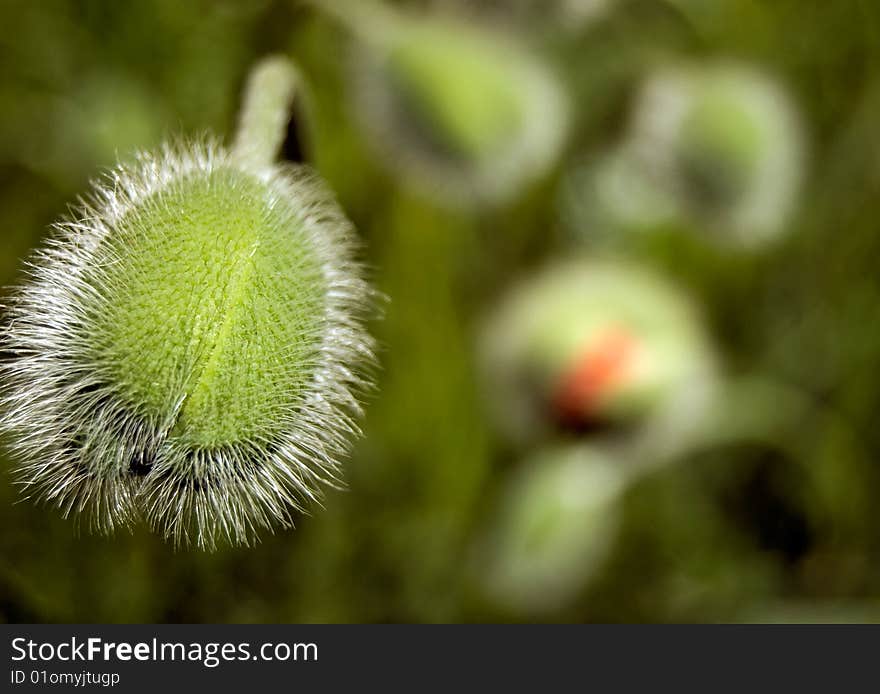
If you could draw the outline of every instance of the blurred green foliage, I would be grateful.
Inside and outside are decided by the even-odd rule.
[[[368,405],[365,432],[346,467],[347,490],[334,492],[292,531],[266,537],[257,547],[206,553],[176,551],[142,529],[108,538],[81,533],[55,511],[20,501],[4,460],[0,504],[0,619],[11,621],[146,622],[476,621],[536,618],[498,607],[479,586],[479,542],[523,453],[504,439],[487,418],[475,343],[483,321],[515,279],[555,257],[591,250],[588,241],[574,241],[559,212],[559,185],[568,167],[620,137],[640,79],[660,60],[734,58],[757,65],[788,86],[812,145],[804,193],[786,238],[760,253],[724,248],[671,228],[621,241],[616,250],[673,278],[701,305],[729,376],[768,379],[806,405],[769,439],[721,444],[658,469],[632,485],[620,500],[620,527],[606,563],[573,603],[540,618],[564,621],[605,620],[880,620],[880,426],[880,5],[873,0],[620,0],[580,27],[505,23],[506,28],[555,67],[572,101],[572,130],[557,169],[505,205],[451,209],[407,188],[379,158],[352,113],[347,58],[351,37],[318,11],[290,0],[125,1],[4,0],[0,6],[0,239],[0,282],[6,286],[20,277],[22,258],[101,170],[170,136],[232,131],[241,84],[252,61],[269,52],[284,51],[299,61],[308,84],[294,128],[306,160],[326,178],[364,238],[363,254],[388,302],[374,328],[383,352],[379,386]],[[731,405],[730,418],[772,416],[781,405],[770,392],[756,413]],[[452,4],[480,16],[480,2],[400,2],[421,11]],[[503,1],[494,0],[490,18],[503,14]]]

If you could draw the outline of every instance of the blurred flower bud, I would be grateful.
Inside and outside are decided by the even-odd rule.
[[[408,183],[453,203],[495,202],[510,198],[524,185],[544,174],[557,158],[566,129],[567,104],[560,86],[546,67],[509,38],[449,20],[403,18],[393,16],[354,50],[355,103],[357,114],[387,164]]]
[[[625,486],[625,472],[598,450],[581,445],[541,451],[526,461],[505,489],[498,513],[491,526],[484,551],[479,553],[483,588],[491,601],[518,614],[540,614],[564,607],[572,601],[595,574],[607,556],[617,529],[617,502]]]
[[[799,119],[783,90],[756,69],[725,63],[661,69],[646,81],[637,100],[632,126],[624,142],[584,172],[582,168],[569,178],[563,202],[569,222],[591,226],[607,224],[618,228],[644,230],[673,225],[697,228],[722,241],[748,247],[759,246],[784,232],[804,175],[805,143]]]
[[[634,424],[639,426],[662,421],[667,428],[675,421],[691,421],[696,411],[701,410],[713,383],[714,361],[700,321],[686,297],[660,279],[633,266],[618,263],[579,260],[553,264],[535,278],[515,288],[490,321],[484,337],[483,358],[490,401],[502,425],[514,439],[527,440],[558,429],[585,430],[608,424]]]

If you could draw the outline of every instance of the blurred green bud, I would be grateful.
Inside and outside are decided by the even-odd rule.
[[[548,69],[512,39],[450,20],[405,18],[394,16],[354,50],[355,105],[358,116],[386,162],[408,183],[457,203],[480,201],[494,202],[508,199],[525,185],[544,174],[557,158],[566,132],[567,102],[559,85]]]
[[[588,176],[581,172],[569,179],[564,201],[570,220],[588,227],[606,224],[625,229],[646,230],[673,225],[695,228],[720,241],[747,247],[758,247],[784,232],[803,180],[806,144],[798,116],[783,90],[760,71],[740,65],[722,63],[661,69],[647,79],[638,98],[630,131],[618,148],[594,163]]]
[[[509,482],[479,555],[479,561],[483,590],[488,598],[500,607],[522,615],[540,615],[565,607],[580,593],[601,567],[613,543],[618,523],[617,504],[626,484],[625,473],[615,461],[597,449],[580,445],[542,450],[527,459]]]
[[[251,542],[259,529],[292,524],[292,512],[320,494],[320,482],[334,479],[360,409],[356,395],[365,384],[362,365],[371,358],[371,342],[362,322],[371,294],[353,257],[353,229],[321,183],[305,170],[273,164],[296,76],[286,59],[274,58],[259,64],[252,74],[238,138],[231,151],[211,142],[179,143],[116,168],[98,183],[69,220],[55,225],[51,239],[30,258],[28,279],[16,290],[0,338],[8,358],[3,364],[2,424],[18,461],[16,475],[29,494],[59,507],[65,515],[83,513],[93,528],[106,531],[142,518],[174,543],[213,548],[219,539],[238,544]]]
[[[640,428],[691,421],[704,405],[714,383],[714,359],[699,317],[685,296],[658,277],[636,267],[622,263],[579,260],[551,264],[536,277],[515,287],[492,317],[485,332],[482,350],[488,397],[500,423],[514,439],[528,440],[561,428],[582,430],[605,424],[632,424]]]

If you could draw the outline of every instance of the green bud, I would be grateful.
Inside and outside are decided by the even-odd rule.
[[[569,604],[599,571],[612,546],[618,523],[618,501],[626,486],[626,475],[618,463],[599,450],[585,446],[546,449],[529,458],[515,474],[505,489],[497,514],[493,520],[479,562],[484,592],[494,603],[517,614],[545,614]]]
[[[395,14],[376,24],[354,51],[355,104],[358,117],[383,157],[405,181],[455,203],[507,200],[523,186],[541,176],[554,163],[562,145],[567,125],[567,102],[554,76],[543,64],[512,39],[449,19],[399,17]]]
[[[489,321],[483,343],[483,360],[490,402],[500,424],[514,439],[527,440],[560,430],[583,430],[610,423],[644,430],[674,428],[674,422],[693,424],[712,390],[715,369],[713,355],[694,307],[678,290],[647,271],[623,263],[576,260],[549,265],[542,273],[514,288]]]
[[[661,69],[647,79],[640,92],[629,133],[621,145],[592,164],[588,174],[578,170],[569,179],[563,203],[568,220],[588,231],[603,226],[639,231],[674,226],[693,228],[722,243],[757,248],[784,233],[802,183],[806,147],[799,118],[783,89],[755,69],[724,63]]]
[[[65,514],[84,514],[93,528],[107,531],[142,517],[173,542],[213,549],[219,539],[238,544],[251,542],[259,529],[292,524],[292,512],[320,494],[320,483],[334,480],[360,410],[357,395],[366,385],[363,366],[372,359],[371,342],[362,325],[371,294],[353,257],[353,230],[317,177],[303,169],[273,164],[295,75],[284,59],[270,59],[254,71],[235,149],[230,153],[214,142],[168,144],[157,154],[141,154],[133,165],[120,165],[101,181],[69,220],[55,225],[52,238],[30,259],[28,280],[16,291],[2,335],[9,358],[3,365],[3,429],[10,433],[19,479],[30,494],[60,507]]]

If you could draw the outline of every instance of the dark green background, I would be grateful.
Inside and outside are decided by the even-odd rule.
[[[307,159],[327,179],[365,240],[365,256],[379,288],[391,299],[373,330],[382,345],[379,388],[369,404],[364,434],[346,468],[347,491],[328,493],[324,508],[254,548],[207,553],[175,551],[141,528],[109,538],[79,533],[55,511],[20,502],[5,460],[0,485],[0,619],[11,621],[483,621],[527,618],[497,608],[476,589],[471,548],[490,518],[499,490],[522,456],[494,431],[484,412],[474,355],[476,332],[498,297],[524,271],[569,250],[558,210],[558,185],[566,165],[618,138],[638,80],[660,56],[741,58],[759,65],[788,85],[808,130],[811,150],[805,191],[786,240],[761,254],[722,249],[672,230],[629,243],[627,254],[672,276],[702,304],[728,374],[758,374],[797,389],[815,407],[781,435],[787,456],[763,446],[732,446],[688,458],[641,480],[622,499],[623,529],[602,572],[569,607],[540,618],[556,620],[880,620],[880,425],[880,4],[872,0],[715,0],[704,2],[622,1],[598,23],[578,31],[526,26],[523,35],[558,69],[575,106],[574,128],[558,168],[504,207],[456,212],[405,189],[383,167],[348,109],[344,32],[315,12],[288,1],[37,2],[1,0],[0,22],[0,283],[14,283],[22,258],[101,170],[136,148],[153,148],[170,134],[230,133],[246,69],[262,54],[281,50],[298,59],[309,85],[312,110],[296,129]]]

